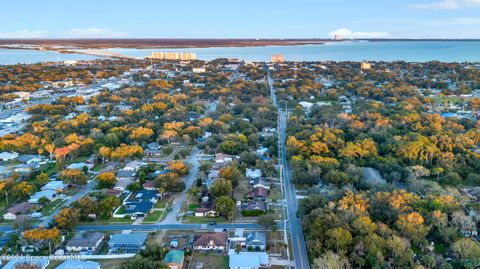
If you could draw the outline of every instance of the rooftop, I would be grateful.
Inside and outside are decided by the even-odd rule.
[[[148,234],[149,233],[131,233],[129,234],[113,234],[110,238],[108,244],[111,245],[125,244],[128,245],[143,245],[147,238]]]
[[[184,253],[183,251],[175,250],[170,250],[166,255],[164,259],[164,263],[169,264],[167,263],[172,263],[181,264],[183,261],[184,257]]]

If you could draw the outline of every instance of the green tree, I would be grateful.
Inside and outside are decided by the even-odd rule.
[[[346,252],[348,247],[352,244],[353,240],[351,233],[347,230],[341,227],[336,227],[338,228],[333,228],[329,230],[326,232],[327,240],[327,245],[331,248],[335,249],[336,254],[337,253],[344,253]]]
[[[218,212],[222,215],[225,216],[230,220],[233,216],[233,210],[235,207],[235,201],[229,196],[222,196],[215,199],[215,207]]]
[[[216,180],[210,188],[209,193],[214,197],[218,197],[230,195],[232,193],[233,189],[231,181],[221,178],[217,180]]]
[[[46,184],[50,181],[49,177],[47,173],[41,173],[35,177],[34,183],[37,188],[40,188]]]

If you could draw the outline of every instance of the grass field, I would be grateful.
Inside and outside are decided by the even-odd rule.
[[[144,222],[154,222],[158,221],[158,219],[162,216],[163,212],[164,211],[153,211],[153,212],[147,215],[147,217],[145,217]]]
[[[102,269],[115,269],[119,268],[122,263],[126,261],[126,259],[109,259],[103,260],[91,260],[100,263]]]
[[[213,269],[213,268],[218,269],[224,269],[228,268],[228,256],[209,254],[199,253],[195,253],[192,259],[192,266],[190,266],[190,268],[194,268]],[[197,265],[198,267],[195,266]]]
[[[60,199],[58,199],[56,200],[51,202],[45,205],[41,211],[42,215],[48,215],[59,206],[62,204],[63,204],[64,201]]]
[[[218,223],[223,223],[227,222],[227,219],[224,217],[219,217],[211,218],[203,217],[185,216],[183,219],[183,223],[207,223],[213,221],[217,222]]]

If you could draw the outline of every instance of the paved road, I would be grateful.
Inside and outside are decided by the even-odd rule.
[[[183,160],[190,165],[190,171],[189,175],[185,179],[185,184],[186,186],[184,191],[177,195],[173,203],[172,202],[171,210],[165,218],[161,223],[164,224],[179,224],[177,218],[182,208],[182,206],[185,202],[187,197],[187,192],[194,183],[198,177],[199,171],[200,162],[198,161],[199,151],[197,148],[194,148],[191,153],[189,157]]]
[[[244,61],[241,61],[238,65],[237,67],[230,78],[229,82],[226,84],[229,85],[235,82],[238,77],[239,72],[240,68],[244,65]]]
[[[42,226],[47,227],[53,219],[54,215],[55,217],[63,207],[68,207],[73,203],[81,198],[90,192],[95,188],[96,184],[95,178],[98,174],[99,173],[95,173],[89,180],[91,181],[89,182],[85,185],[77,192],[65,201],[62,205],[57,207],[50,215],[45,217],[39,224],[40,225],[44,225]],[[100,172],[110,171],[114,169],[117,164],[118,163],[110,163],[110,164],[101,170]]]
[[[179,223],[177,224],[142,224],[138,225],[124,224],[93,225],[81,225],[76,228],[79,231],[114,231],[127,230],[146,231],[169,230],[203,230],[226,229],[237,229],[260,230],[265,230],[261,225],[254,223],[229,223],[213,225],[203,224],[185,224]],[[280,229],[284,226],[279,225]]]
[[[310,265],[308,259],[307,251],[301,223],[296,214],[298,210],[298,205],[296,195],[295,186],[291,182],[291,172],[288,165],[285,145],[286,137],[286,129],[287,119],[286,111],[281,109],[276,98],[276,93],[270,71],[267,71],[268,76],[267,78],[272,96],[273,105],[277,107],[279,115],[279,125],[278,123],[280,160],[283,168],[282,175],[283,173],[284,190],[287,207],[288,225],[293,251],[293,255],[296,269],[309,269]]]

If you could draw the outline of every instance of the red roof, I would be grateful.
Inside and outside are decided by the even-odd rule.
[[[250,198],[263,197],[267,197],[268,195],[268,189],[261,187],[256,187],[251,191],[247,193],[247,197]]]
[[[228,237],[228,234],[224,232],[220,232],[218,233],[213,233],[197,234],[195,237],[194,246],[226,246]]]

